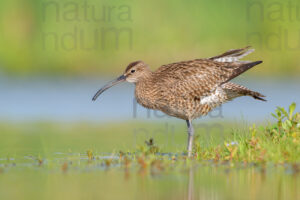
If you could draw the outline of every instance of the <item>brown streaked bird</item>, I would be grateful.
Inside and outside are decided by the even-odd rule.
[[[262,61],[239,61],[242,58],[255,50],[248,47],[238,49],[230,50],[220,55],[214,57],[203,59],[198,59],[173,63],[161,66],[157,70],[153,72],[149,69],[148,65],[141,61],[132,62],[126,67],[125,71],[121,76],[107,84],[98,91],[93,98],[94,102],[100,94],[112,86],[125,81],[130,82],[135,84],[135,96],[138,103],[147,108],[161,111],[169,115],[185,120],[188,128],[188,142],[187,146],[188,156],[192,156],[192,150],[194,131],[192,124],[192,120],[202,116],[206,115],[215,108],[220,105],[237,97],[244,96],[250,96],[255,99],[265,101],[265,96],[257,92],[251,90],[243,86],[230,82],[229,81],[256,65],[262,63]]]

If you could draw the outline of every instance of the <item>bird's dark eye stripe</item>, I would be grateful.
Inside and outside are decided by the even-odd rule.
[[[132,71],[131,69],[131,73],[134,73],[135,72],[134,68]]]

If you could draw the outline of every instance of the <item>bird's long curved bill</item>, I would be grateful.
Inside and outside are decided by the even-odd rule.
[[[92,100],[94,101],[106,90],[113,86],[126,80],[126,76],[122,75],[121,76],[114,80],[110,82],[105,85],[99,90],[98,91],[94,96]]]

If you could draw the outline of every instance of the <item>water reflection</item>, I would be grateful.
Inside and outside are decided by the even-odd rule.
[[[189,200],[193,200],[194,198],[194,168],[192,167],[191,166],[189,170],[189,174],[188,189],[188,195],[187,199]]]
[[[228,163],[222,164],[218,163],[192,160],[180,160],[169,162],[168,156],[152,160],[146,160],[142,157],[120,157],[104,155],[94,155],[94,159],[82,159],[89,155],[76,153],[56,153],[54,157],[50,158],[39,164],[39,157],[28,156],[10,159],[0,158],[0,183],[1,187],[0,191],[13,186],[18,187],[19,186],[14,184],[16,178],[21,180],[17,180],[25,189],[21,190],[20,197],[25,195],[21,191],[34,191],[39,185],[39,191],[48,190],[53,191],[50,193],[56,197],[63,195],[68,195],[69,190],[60,190],[67,186],[75,192],[74,199],[78,199],[83,194],[89,194],[92,196],[100,196],[105,194],[108,197],[117,190],[122,199],[185,199],[189,200],[198,199],[210,199],[214,200],[225,199],[299,199],[299,194],[298,185],[300,184],[299,173],[294,169],[293,164],[277,165],[268,164],[264,166],[238,164]],[[21,184],[27,178],[18,178],[25,177],[30,173],[30,180],[33,180],[31,184]],[[47,181],[46,188],[42,188],[45,184],[39,182],[44,180]],[[13,175],[14,181],[10,181]],[[15,175],[16,171],[18,174],[17,178]],[[84,186],[89,184],[89,188]],[[286,168],[293,170],[292,172]]]

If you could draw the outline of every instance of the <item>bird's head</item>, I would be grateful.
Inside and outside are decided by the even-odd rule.
[[[93,100],[94,101],[97,99],[100,94],[101,94],[106,90],[115,85],[125,81],[135,83],[142,79],[142,78],[147,76],[147,73],[148,75],[150,71],[147,65],[142,61],[137,61],[130,63],[126,68],[124,73],[116,79],[115,79],[111,81],[105,85],[94,95]]]
[[[127,66],[123,75],[126,77],[126,81],[134,83],[138,82],[140,79],[146,76],[147,76],[148,72],[150,71],[147,65],[142,61],[136,61],[131,63]]]

